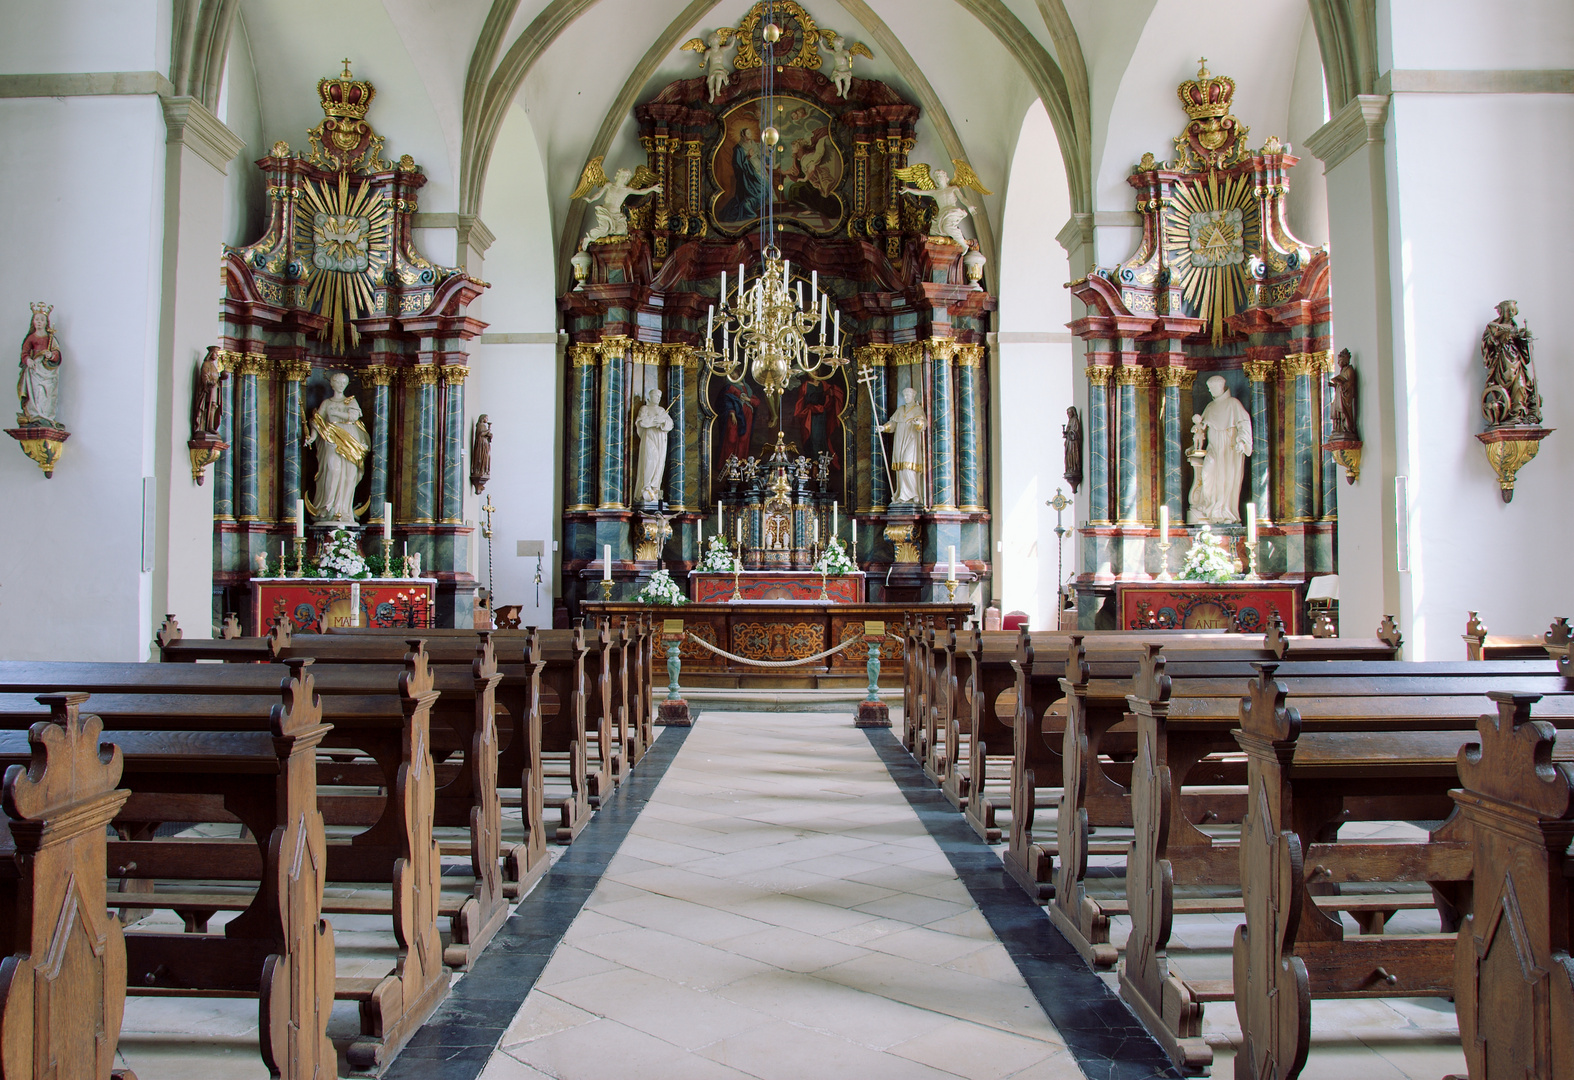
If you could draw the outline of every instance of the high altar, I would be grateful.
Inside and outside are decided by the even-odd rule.
[[[1136,254],[1118,266],[1098,268],[1069,286],[1088,313],[1070,326],[1086,344],[1087,518],[1080,528],[1082,571],[1076,582],[1079,626],[1113,628],[1121,621],[1114,604],[1116,582],[1150,580],[1164,571],[1177,572],[1197,526],[1205,522],[1249,564],[1244,547],[1246,504],[1251,502],[1260,522],[1259,574],[1290,584],[1334,570],[1338,463],[1333,444],[1328,253],[1291,236],[1285,220],[1290,168],[1299,160],[1273,135],[1256,150],[1248,149],[1248,129],[1229,113],[1236,84],[1203,68],[1177,90],[1188,120],[1169,161],[1146,153],[1129,176],[1144,235]],[[1239,490],[1206,493],[1200,472],[1215,455],[1232,456]],[[1248,453],[1202,446],[1225,432],[1239,432]],[[1229,426],[1195,420],[1212,409],[1242,418]],[[1160,549],[1160,508],[1167,510],[1170,548]]]
[[[680,577],[700,561],[703,538],[719,532],[740,549],[745,570],[807,570],[834,529],[868,579],[868,600],[941,600],[949,551],[955,549],[965,584],[986,604],[990,597],[988,375],[983,343],[995,300],[977,284],[985,258],[960,232],[962,213],[907,187],[918,109],[880,81],[821,75],[822,49],[853,51],[792,0],[773,4],[782,38],[767,49],[763,3],[753,5],[740,24],[692,42],[711,75],[676,81],[634,110],[647,163],[609,180],[598,158],[588,165],[581,191],[596,191],[598,220],[572,259],[575,282],[559,301],[571,342],[566,359],[568,446],[564,492],[564,592],[572,610],[597,592],[609,546],[616,596],[627,597],[659,566]],[[752,374],[735,381],[717,374],[706,352],[719,344],[707,332],[711,310],[724,307],[718,279],[743,264],[752,276],[762,264],[761,219],[772,211],[785,274],[800,292],[828,291],[852,362],[822,379],[800,378],[774,398]],[[910,390],[923,418],[923,469],[918,496],[898,504],[888,480],[881,432]],[[655,499],[639,488],[639,424],[653,403],[669,415],[662,486]],[[769,177],[746,182],[764,126],[773,120],[782,140]],[[762,116],[766,74],[774,78],[775,117]],[[953,202],[970,170],[957,162],[957,183],[938,192]],[[761,205],[767,187],[776,205]]]

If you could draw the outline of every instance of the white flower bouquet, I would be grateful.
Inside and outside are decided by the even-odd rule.
[[[719,535],[713,535],[710,539],[704,557],[696,570],[707,573],[733,573],[734,557],[725,540]]]
[[[632,602],[665,606],[674,606],[686,604],[687,600],[677,585],[671,578],[669,572],[664,568],[655,571],[642,589],[631,597]]]
[[[840,539],[832,537],[814,567],[814,570],[830,576],[854,573],[858,569],[843,547]]]
[[[326,578],[370,578],[370,570],[355,541],[346,530],[336,529],[322,544],[317,555],[316,576]]]
[[[1225,548],[1226,538],[1215,536],[1205,523],[1193,537],[1192,544],[1186,555],[1180,577],[1185,580],[1197,580],[1219,582],[1230,580],[1237,576],[1235,561]]]

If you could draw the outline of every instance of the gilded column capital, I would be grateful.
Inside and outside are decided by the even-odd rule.
[[[1293,353],[1285,356],[1281,362],[1284,373],[1290,376],[1309,376],[1314,370],[1323,367],[1322,355],[1318,353]]]
[[[1184,387],[1192,383],[1195,377],[1195,372],[1188,367],[1177,365],[1169,365],[1156,368],[1155,373],[1158,382],[1165,387]]]
[[[699,365],[699,353],[697,347],[682,343],[670,343],[660,346],[666,362],[669,367],[682,367],[688,369],[697,369]]]
[[[245,353],[238,362],[237,369],[241,375],[264,375],[269,371],[270,365],[268,357],[262,353]]]
[[[662,345],[654,343],[636,342],[632,346],[632,362],[636,365],[659,366],[662,361]]]
[[[406,369],[406,379],[408,383],[426,386],[435,385],[439,377],[439,367],[432,364],[418,364]]]
[[[887,364],[889,355],[893,347],[889,344],[876,343],[858,346],[853,351],[855,363],[860,367],[864,365],[884,366]]]
[[[924,344],[920,342],[912,342],[891,346],[890,363],[895,366],[908,366],[921,364],[924,358]]]
[[[592,367],[598,363],[600,354],[599,345],[592,343],[580,343],[569,346],[568,351],[571,366],[575,368]]]
[[[304,359],[287,359],[279,362],[279,368],[287,381],[298,382],[308,378],[312,369],[311,363]]]
[[[394,376],[394,369],[388,365],[374,364],[363,369],[363,376],[372,386],[389,386]]]
[[[227,350],[220,350],[215,353],[216,362],[223,373],[231,373],[236,371],[243,358],[243,353]]]
[[[1117,384],[1123,386],[1138,386],[1148,383],[1150,369],[1134,365],[1122,365],[1114,369],[1114,378]]]
[[[1271,360],[1250,360],[1243,362],[1242,368],[1250,381],[1256,383],[1266,382],[1271,376],[1275,367],[1275,361]]]
[[[601,361],[604,365],[614,358],[621,360],[628,350],[632,340],[627,335],[612,335],[602,339],[597,346]]]
[[[983,345],[973,344],[962,344],[957,346],[955,363],[959,366],[974,367],[982,366],[984,350]]]
[[[1089,383],[1093,385],[1107,386],[1112,378],[1114,367],[1109,365],[1089,365],[1086,369],[1086,376]]]
[[[438,369],[445,385],[462,384],[465,380],[469,371],[468,365],[463,364],[445,364]]]
[[[931,356],[937,361],[949,362],[953,360],[956,355],[958,346],[954,340],[949,338],[933,338],[929,343]]]

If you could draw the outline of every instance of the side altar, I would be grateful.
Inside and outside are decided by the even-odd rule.
[[[434,626],[435,580],[429,578],[352,580],[317,578],[252,578],[250,582],[252,636],[261,636],[272,619],[281,615],[290,619],[292,632],[320,634],[332,628],[365,627],[391,628],[398,627],[423,628]]]
[[[823,576],[813,571],[745,571],[737,575],[694,571],[689,577],[690,599],[697,603],[726,603],[733,600],[735,588],[743,601],[796,601],[845,604],[861,604],[865,602],[865,576],[862,572]]]
[[[1276,614],[1292,636],[1307,633],[1302,616],[1301,586],[1293,582],[1244,580],[1223,582],[1196,581],[1178,582],[1121,582],[1115,586],[1120,630],[1172,629],[1179,630],[1218,630],[1237,633],[1264,633]]]

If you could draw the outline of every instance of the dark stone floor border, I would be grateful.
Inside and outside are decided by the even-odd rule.
[[[868,738],[903,795],[941,848],[1087,1077],[1093,1080],[1151,1080],[1180,1077],[1163,1050],[1115,993],[1091,970],[1038,906],[1007,873],[997,854],[983,842],[923,772],[922,767],[887,728],[865,728]]]
[[[412,1038],[382,1075],[385,1080],[474,1080],[481,1073],[561,939],[600,880],[613,857],[688,736],[690,728],[666,727],[633,771],[595,813],[589,823],[516,910],[426,1024]]]

